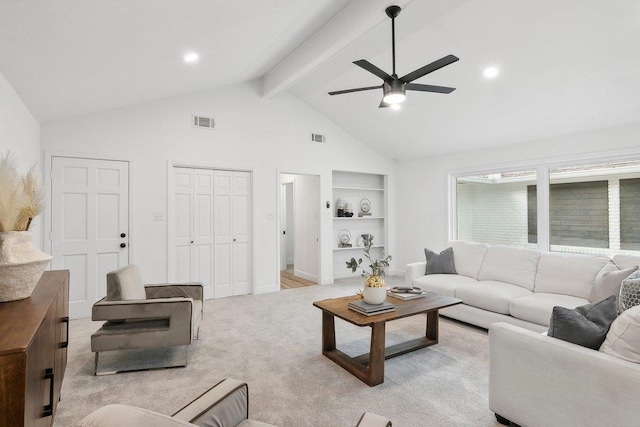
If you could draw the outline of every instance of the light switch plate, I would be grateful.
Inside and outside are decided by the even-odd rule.
[[[164,221],[164,212],[153,212],[153,220],[156,221]]]
[[[273,220],[275,219],[275,215],[273,211],[268,211],[266,215],[267,220]]]

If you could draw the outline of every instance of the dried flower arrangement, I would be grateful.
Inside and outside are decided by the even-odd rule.
[[[41,185],[40,177],[35,170],[35,165],[23,176],[19,175],[16,169],[14,159],[9,151],[6,155],[0,156],[0,232],[13,231],[28,231],[33,219],[43,211],[45,206],[46,195]]]

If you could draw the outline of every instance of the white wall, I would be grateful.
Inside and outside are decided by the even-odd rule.
[[[295,275],[309,280],[318,281],[318,251],[319,229],[319,218],[320,208],[318,204],[319,200],[319,177],[308,175],[296,175],[294,179],[294,210],[295,214],[294,221],[294,240],[295,256],[294,271]]]
[[[153,211],[167,212],[167,165],[169,161],[185,165],[202,165],[231,169],[251,170],[253,174],[254,216],[254,279],[256,292],[274,291],[279,267],[277,261],[279,240],[276,223],[278,204],[279,171],[321,175],[321,200],[331,200],[331,169],[381,173],[390,173],[392,165],[293,96],[285,93],[273,99],[261,98],[259,81],[249,83],[53,122],[42,125],[42,150],[128,158],[133,161],[134,227],[131,234],[134,260],[141,268],[146,282],[167,281],[167,243],[166,222],[153,221]],[[325,208],[323,202],[321,223],[322,283],[332,283],[332,246],[333,240],[330,210]],[[197,129],[189,126],[192,113],[216,118],[216,130]],[[311,131],[327,134],[326,144],[309,143]]]
[[[43,168],[40,159],[41,148],[40,135],[40,125],[1,73],[0,76],[0,151],[4,156],[9,149],[13,154],[20,173],[26,173],[31,166],[38,163],[37,168],[42,175]],[[32,222],[31,231],[34,244],[42,249],[42,218],[38,217]]]
[[[286,248],[285,259],[287,265],[294,263],[294,237],[295,233],[294,226],[294,217],[293,182],[285,184],[286,192],[286,198],[285,202],[286,206],[286,222],[285,227],[286,233]]]
[[[448,223],[447,219],[448,189],[448,173],[467,171],[472,172],[487,169],[515,166],[535,166],[543,162],[558,161],[565,161],[620,154],[635,154],[640,158],[640,122],[629,125],[518,143],[510,146],[452,154],[396,164],[394,177],[393,194],[397,205],[395,222],[396,242],[403,242],[395,247],[394,260],[398,269],[407,263],[423,260],[423,249],[427,247],[438,252],[448,245]]]
[[[318,281],[319,229],[321,207],[319,201],[320,181],[317,175],[281,174],[282,183],[289,183],[286,196],[288,205],[291,196],[291,209],[292,215],[287,215],[287,230],[288,236],[292,241],[287,240],[287,252],[292,248],[292,262],[294,266],[294,274],[299,277],[316,282]]]

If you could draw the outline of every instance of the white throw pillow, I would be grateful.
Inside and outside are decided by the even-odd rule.
[[[592,302],[599,301],[606,298],[611,295],[618,297],[622,281],[638,269],[638,266],[635,266],[623,269],[619,269],[613,261],[609,261],[600,271],[596,276],[594,285],[591,290],[590,295],[588,299]]]
[[[635,363],[640,363],[640,306],[635,306],[623,312],[612,324],[603,344],[600,348],[600,351]]]

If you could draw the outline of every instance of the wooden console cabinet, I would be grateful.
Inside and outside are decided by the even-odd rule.
[[[0,427],[51,426],[60,396],[60,392],[66,367],[69,324],[69,270],[45,271],[30,298],[18,301],[0,303]]]

